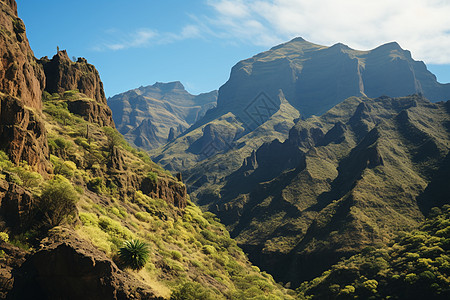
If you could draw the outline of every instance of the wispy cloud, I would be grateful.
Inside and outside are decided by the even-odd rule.
[[[403,48],[411,50],[415,59],[423,60],[429,63],[450,63],[450,1],[444,0],[382,0],[372,1],[348,0],[205,0],[206,12],[190,15],[190,21],[177,32],[163,32],[150,28],[140,29],[128,34],[117,32],[107,34],[109,41],[96,46],[96,50],[119,50],[172,43],[189,39],[218,39],[229,44],[238,44],[243,43],[270,47],[300,35],[311,42],[326,45],[331,45],[338,42],[344,43],[356,49],[371,49],[383,43],[397,40]]]
[[[287,40],[296,36],[301,36],[313,42],[328,45],[341,42],[358,49],[370,49],[385,42],[396,41],[406,48],[412,51],[415,58],[424,60],[430,63],[450,63],[450,1],[436,0],[382,0],[372,1],[350,0],[250,0],[246,1],[238,0],[209,0],[208,4],[212,7],[216,14],[213,25],[237,39],[245,40],[246,42],[260,45],[273,46],[275,41]]]

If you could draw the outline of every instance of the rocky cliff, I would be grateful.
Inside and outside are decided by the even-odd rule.
[[[0,17],[0,24],[1,28],[0,35],[0,55],[1,59],[0,78],[0,96],[1,100],[0,117],[0,148],[6,151],[13,162],[27,161],[30,166],[44,175],[49,171],[47,138],[43,123],[41,119],[42,107],[41,95],[45,82],[45,76],[41,65],[37,63],[27,39],[24,25],[22,21],[17,15],[17,9],[15,1],[1,1],[0,6],[1,10]]]
[[[1,25],[0,38],[1,45],[0,50],[1,63],[0,74],[0,91],[8,95],[21,99],[26,106],[39,110],[42,105],[41,101],[42,89],[45,83],[45,77],[41,66],[37,63],[26,36],[25,26],[23,22],[17,15],[17,7],[15,1],[11,0],[1,2],[0,27]]]
[[[43,67],[45,74],[45,91],[50,94],[57,93],[63,94],[67,91],[78,91],[86,97],[78,97],[67,102],[70,111],[85,118],[87,121],[96,123],[102,126],[109,126],[114,127],[114,123],[112,117],[112,113],[106,102],[105,94],[103,88],[103,84],[95,67],[87,62],[85,58],[79,58],[75,63],[69,58],[66,51],[62,50],[57,53],[51,60],[46,57],[40,59],[39,62]]]
[[[393,97],[405,96],[419,92],[432,101],[446,100],[450,99],[450,84],[442,84],[438,83],[435,76],[429,72],[423,62],[413,60],[409,51],[403,49],[395,42],[386,44],[369,51],[354,50],[343,44],[339,43],[329,47],[313,44],[301,38],[297,38],[246,60],[241,61],[233,67],[229,80],[219,89],[218,108],[228,110],[245,109],[259,93],[263,91],[275,102],[281,88],[287,100],[305,117],[312,115],[320,115],[348,97],[364,95],[372,98],[387,95]]]
[[[129,142],[144,149],[151,149],[156,148],[172,140],[197,121],[202,118],[206,111],[214,107],[217,99],[217,91],[196,95],[189,94],[180,82],[171,82],[169,83],[156,83],[150,86],[142,87],[114,96],[108,99],[108,104],[111,108],[113,112],[113,116],[119,130]]]

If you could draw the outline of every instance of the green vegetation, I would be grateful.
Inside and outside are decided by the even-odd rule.
[[[358,254],[335,265],[321,276],[302,284],[298,290],[300,297],[306,299],[446,299],[450,298],[450,205],[446,205],[441,209],[435,208],[429,217],[418,230],[399,234],[392,243],[385,247],[378,248],[368,247]]]
[[[201,284],[193,282],[187,282],[179,287],[178,289],[173,292],[170,298],[170,300],[213,300],[217,298],[211,292],[204,288]]]
[[[152,182],[157,183],[158,181],[158,177],[156,173],[151,171],[147,173],[147,178],[149,178]]]
[[[70,219],[74,219],[77,213],[76,204],[79,198],[77,193],[70,182],[62,176],[56,175],[53,179],[47,182],[44,187],[41,195],[39,199],[38,208],[39,212],[43,215],[45,224],[51,227],[57,226]]]
[[[134,270],[139,270],[143,268],[149,259],[149,248],[147,244],[137,239],[135,240],[126,241],[123,247],[119,251],[119,255],[120,259],[125,266],[130,268]]]
[[[157,294],[165,298],[186,299],[289,299],[295,298],[295,293],[284,289],[275,282],[272,277],[252,267],[247,258],[214,214],[204,213],[188,200],[186,209],[179,209],[163,199],[150,197],[139,189],[139,183],[146,177],[156,185],[166,182],[181,185],[170,173],[151,161],[148,154],[130,147],[114,129],[90,123],[68,111],[66,102],[84,96],[76,91],[61,94],[44,94],[44,101],[52,166],[56,177],[43,186],[41,214],[46,214],[50,224],[73,224],[78,235],[92,244],[121,266],[137,270],[131,273],[151,286],[157,286]],[[61,213],[53,214],[48,211],[50,206],[60,204],[52,200],[55,193],[50,186],[62,193],[67,201],[62,202],[70,205],[60,207]],[[114,162],[119,160],[125,164],[122,170],[114,169]],[[0,166],[14,167],[0,161]],[[71,223],[78,215],[80,222]],[[23,241],[27,242],[31,239],[24,236]],[[40,187],[36,193],[41,193]]]

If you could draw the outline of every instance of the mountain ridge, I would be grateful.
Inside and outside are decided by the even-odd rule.
[[[153,85],[138,88],[114,96],[108,99],[108,103],[112,110],[115,121],[118,125],[119,130],[129,142],[139,147],[149,150],[164,144],[169,141],[169,136],[173,139],[189,127],[204,115],[206,111],[215,106],[216,97],[217,91],[193,95],[187,92],[181,82],[177,81],[173,82],[165,83],[158,82]],[[149,137],[141,133],[138,128],[143,126],[147,126],[152,133]]]

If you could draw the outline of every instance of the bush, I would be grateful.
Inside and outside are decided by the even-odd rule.
[[[149,258],[149,248],[147,244],[136,239],[137,240],[131,240],[125,242],[123,247],[119,249],[119,255],[120,259],[126,267],[128,267],[134,270],[139,270],[143,268],[147,262]]]
[[[92,179],[87,183],[87,185],[88,189],[98,194],[102,194],[105,188],[105,186],[102,178],[100,177],[96,177]]]
[[[149,171],[151,172],[148,172],[146,177],[152,181],[156,183],[158,182],[158,176],[155,172]]]
[[[119,146],[125,144],[125,142],[122,136],[116,129],[109,127],[106,126],[102,128],[104,132],[107,137],[107,143],[110,153],[111,153],[114,148]]]
[[[58,226],[70,216],[75,216],[76,212],[76,204],[78,200],[78,195],[77,193],[69,181],[60,175],[56,175],[54,179],[49,181],[44,188],[38,204],[39,211],[43,214],[45,223],[51,227]]]
[[[213,296],[215,295],[205,288],[200,284],[195,282],[187,282],[181,286],[171,294],[170,300],[212,300],[217,298]]]

